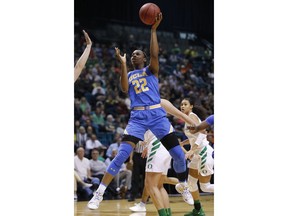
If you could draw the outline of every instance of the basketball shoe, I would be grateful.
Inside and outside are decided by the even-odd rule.
[[[176,184],[175,188],[177,192],[181,194],[183,198],[183,199],[187,204],[192,205],[194,204],[194,201],[192,196],[189,190],[188,184],[185,182],[181,183]]]
[[[98,209],[100,203],[103,199],[103,194],[100,194],[100,193],[96,191],[94,194],[94,195],[88,203],[87,205],[89,209],[95,210],[93,209]]]

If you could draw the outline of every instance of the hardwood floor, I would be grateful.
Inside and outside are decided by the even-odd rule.
[[[133,206],[135,203],[140,201],[140,199],[135,200],[135,202],[128,202],[126,198],[121,200],[103,200],[97,210],[92,210],[88,209],[87,205],[87,201],[77,202],[74,203],[74,216],[157,216],[158,214],[156,209],[152,202],[148,202],[146,206],[147,211],[143,213],[134,213],[129,210],[129,207]],[[180,196],[170,196],[170,203],[173,216],[184,216],[184,214],[192,210],[193,206],[190,206],[184,202]],[[214,195],[201,195],[201,203],[206,215],[207,216],[214,216]]]

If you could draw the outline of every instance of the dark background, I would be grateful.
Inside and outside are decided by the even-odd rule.
[[[142,5],[148,2],[153,2],[159,6],[163,15],[163,20],[158,30],[173,31],[185,31],[193,33],[213,44],[214,44],[214,0],[160,0],[154,1],[132,0],[105,0],[101,1],[93,0],[74,0],[75,21],[79,22],[82,28],[87,29],[95,29],[103,27],[107,23],[116,23],[125,25],[145,27],[145,25],[140,21],[138,12]]]

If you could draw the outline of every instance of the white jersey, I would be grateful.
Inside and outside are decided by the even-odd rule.
[[[187,126],[190,126],[186,123],[185,122],[184,131],[185,134],[189,140],[189,142],[191,146],[191,148],[196,144],[198,147],[196,151],[195,150],[195,154],[199,154],[203,148],[209,144],[208,140],[206,138],[206,134],[205,134],[198,132],[194,134],[191,133],[187,128]],[[190,112],[189,116],[195,116],[198,120],[198,124],[202,123],[201,122],[200,118],[195,114],[192,112]]]
[[[144,140],[148,145],[148,149],[146,165],[146,172],[150,172],[161,173],[166,176],[169,168],[170,168],[171,158],[172,158],[167,150],[162,144],[150,130],[148,130],[144,135]]]
[[[193,169],[197,169],[200,175],[205,176],[212,175],[214,172],[214,168],[213,170],[214,164],[214,160],[212,156],[213,148],[210,146],[205,134],[199,132],[194,134],[190,133],[190,132],[187,128],[187,123],[185,123],[184,132],[188,138],[192,149],[193,145],[198,145],[198,148],[196,149],[194,154],[195,154],[188,165],[188,168]],[[196,116],[198,120],[198,124],[202,123],[201,122],[201,121],[197,115],[192,112],[188,115],[191,116]]]

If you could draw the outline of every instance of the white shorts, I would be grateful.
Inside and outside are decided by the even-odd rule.
[[[170,169],[171,158],[172,158],[167,150],[162,144],[159,140],[155,140],[148,144],[148,155],[146,163],[146,170],[144,171],[149,172],[162,173],[163,175],[167,175],[168,171],[169,167]]]
[[[208,145],[204,147],[201,150],[200,154],[196,155],[195,154],[191,160],[192,161],[188,164],[188,168],[192,169],[196,169],[198,170],[200,175],[205,176],[212,175],[214,172],[214,160],[212,156],[212,154],[214,150],[210,145]],[[206,148],[208,149],[205,149]]]

